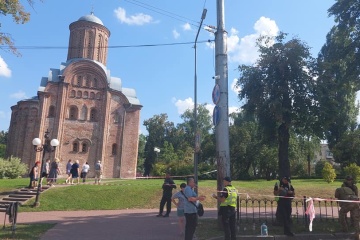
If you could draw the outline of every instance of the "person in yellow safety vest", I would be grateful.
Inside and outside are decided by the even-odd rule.
[[[219,215],[221,215],[224,232],[225,236],[225,240],[236,240],[236,205],[238,193],[236,188],[231,185],[231,178],[226,176],[223,180],[224,189],[223,190],[218,196],[214,194],[213,195],[214,198],[219,200],[220,204]]]

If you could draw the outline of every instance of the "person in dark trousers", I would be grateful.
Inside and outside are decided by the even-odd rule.
[[[213,198],[218,199],[220,202],[219,216],[220,214],[221,216],[225,237],[225,240],[236,240],[236,205],[238,193],[236,188],[232,186],[230,177],[225,177],[223,180],[223,185],[224,187],[222,191],[218,196],[214,194],[213,193]]]
[[[277,208],[279,216],[281,217],[284,228],[284,234],[288,236],[294,236],[294,233],[291,232],[291,216],[292,208],[291,204],[294,196],[295,196],[295,191],[293,187],[290,182],[290,178],[285,176],[280,181],[279,187],[278,190],[274,190],[274,195],[279,196],[278,204],[278,208]]]
[[[164,182],[162,186],[163,192],[162,198],[160,202],[160,206],[159,213],[157,216],[158,217],[169,217],[169,215],[171,211],[171,206],[172,200],[171,202],[172,193],[172,189],[176,188],[176,185],[169,175],[171,174],[167,172],[165,177]],[[165,204],[166,202],[166,213],[167,214],[163,215],[163,211]]]
[[[186,221],[185,228],[185,240],[192,240],[196,229],[198,220],[196,202],[205,200],[206,196],[199,196],[199,198],[194,190],[193,190],[196,186],[194,178],[193,179],[192,177],[187,179],[187,185],[184,190],[184,194],[186,198],[184,206],[184,212]]]

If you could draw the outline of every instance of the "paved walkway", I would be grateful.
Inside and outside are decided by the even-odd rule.
[[[178,234],[178,229],[176,213],[172,212],[169,218],[156,217],[157,209],[130,209],[128,210],[109,210],[87,211],[62,211],[40,212],[22,212],[18,214],[18,224],[31,223],[56,223],[56,225],[42,236],[40,240],[79,240],[83,239],[90,240],[117,240],[121,239],[128,240],[179,240],[184,238]],[[317,235],[309,234],[297,235],[291,239],[321,240],[331,239],[353,239],[353,236],[348,234],[336,234],[338,235],[328,234]],[[205,218],[216,218],[217,214],[217,209],[205,209]],[[238,236],[238,239],[259,239],[259,236]],[[265,239],[289,239],[285,236],[270,236]],[[223,239],[223,237],[218,237],[211,240],[218,240]]]

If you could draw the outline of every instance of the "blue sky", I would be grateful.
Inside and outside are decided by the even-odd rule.
[[[0,49],[0,130],[8,130],[11,112],[10,108],[20,100],[36,96],[41,77],[47,76],[50,68],[59,68],[61,62],[66,62],[69,37],[69,24],[90,13],[93,8],[95,14],[111,32],[109,43],[110,48],[107,62],[107,66],[113,76],[122,78],[123,87],[135,89],[142,105],[140,131],[147,134],[142,122],[156,114],[167,113],[170,121],[177,123],[181,121],[179,117],[187,108],[193,109],[194,89],[194,53],[193,44],[151,47],[117,47],[151,44],[165,44],[194,42],[203,7],[208,9],[204,25],[216,25],[216,0],[210,0],[102,0],[64,0],[60,1],[46,0],[36,2],[33,9],[25,5],[32,15],[29,23],[17,26],[10,17],[1,17],[1,32],[11,33],[16,46],[35,46],[35,49],[19,49],[23,56],[19,57]],[[312,48],[312,53],[315,58],[325,41],[326,34],[334,24],[333,19],[328,17],[327,11],[336,0],[304,0],[300,1],[278,0],[254,0],[250,1],[234,0],[225,0],[225,27],[228,33],[229,81],[229,104],[230,112],[235,111],[241,104],[237,97],[236,89],[232,88],[234,81],[239,75],[236,67],[240,64],[253,64],[257,57],[255,42],[260,33],[274,35],[281,31],[300,38]],[[198,43],[197,52],[198,103],[207,103],[211,113],[213,107],[211,95],[214,84],[215,58],[213,45],[205,43]],[[201,29],[198,42],[215,39],[212,33]],[[48,49],[43,47],[58,47]]]

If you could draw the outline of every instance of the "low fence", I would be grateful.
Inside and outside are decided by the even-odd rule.
[[[237,218],[240,223],[261,223],[265,221],[269,223],[276,223],[276,215],[277,201],[273,200],[265,199],[237,199]],[[338,217],[339,209],[338,202],[329,200],[313,200],[315,211],[315,219],[312,221],[338,221]],[[305,213],[307,208],[306,196],[301,200],[293,200],[292,205],[292,216],[293,222],[298,223],[308,224],[308,217]]]

